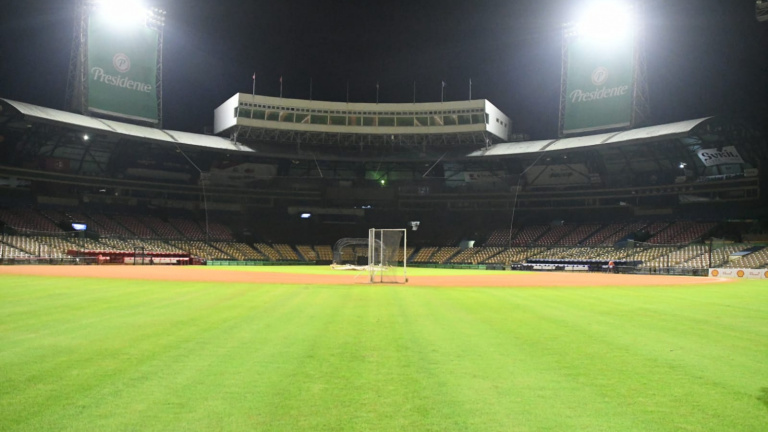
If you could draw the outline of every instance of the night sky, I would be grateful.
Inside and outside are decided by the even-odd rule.
[[[468,80],[473,79],[472,97],[488,99],[511,117],[515,131],[530,134],[533,139],[556,137],[560,88],[561,24],[574,16],[582,1],[485,0],[468,1],[289,0],[249,1],[156,0],[153,4],[167,9],[164,51],[164,128],[197,132],[212,124],[213,109],[237,92],[250,93],[255,70],[257,94],[278,96],[280,76],[284,77],[283,97],[308,99],[310,78],[313,82],[313,100],[345,101],[348,81],[351,102],[375,102],[376,82],[380,83],[380,102],[412,102],[415,80],[418,102],[439,101],[441,82],[446,80],[446,100],[462,100],[468,97]],[[645,0],[646,45],[652,124],[716,115],[768,112],[768,24],[755,21],[753,0]],[[63,108],[72,35],[75,0],[3,0],[0,12],[0,97],[56,108]]]

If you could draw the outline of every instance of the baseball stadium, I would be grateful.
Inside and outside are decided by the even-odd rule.
[[[660,124],[650,122],[642,38],[619,39],[616,48],[595,53],[589,38],[575,27],[564,29],[558,137],[531,140],[491,99],[390,103],[376,102],[345,102],[281,97],[262,95],[253,92],[239,92],[209,108],[214,127],[205,134],[163,128],[163,110],[176,102],[162,96],[164,11],[152,8],[130,36],[112,34],[99,12],[102,1],[82,0],[78,5],[65,108],[0,99],[0,430],[150,430],[677,431],[760,431],[768,422],[768,202],[766,198],[768,149],[764,124],[750,116],[719,114]]]

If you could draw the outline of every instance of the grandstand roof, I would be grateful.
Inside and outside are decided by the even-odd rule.
[[[96,131],[115,134],[143,140],[201,147],[220,150],[247,152],[254,152],[250,148],[223,138],[216,136],[177,131],[159,129],[92,117],[5,99],[0,99],[17,110],[22,115],[39,120],[70,127],[79,127],[91,131]]]
[[[152,143],[187,146],[200,150],[212,150],[269,157],[287,157],[298,159],[350,160],[355,161],[370,158],[371,153],[338,152],[338,142],[330,142],[328,149],[307,151],[299,146],[286,146],[287,142],[273,142],[269,141],[245,144],[241,141],[236,142],[218,136],[159,129],[92,117],[0,98],[0,107],[6,107],[3,117],[14,117],[14,111],[29,120],[57,125],[71,129],[95,132],[120,139],[129,139]],[[525,157],[542,152],[560,152],[574,150],[621,148],[627,145],[641,145],[688,138],[706,137],[708,126],[713,124],[714,117],[703,118],[630,130],[559,139],[501,143],[486,147],[481,143],[475,143],[476,148],[482,148],[468,153],[460,148],[453,148],[439,158],[446,160],[474,159],[478,161],[486,158]],[[387,153],[375,153],[377,160],[404,160],[408,161],[438,157],[439,153],[423,152],[421,145],[392,152],[392,147],[386,147]],[[437,141],[442,139],[467,140],[467,145],[472,139],[459,135],[448,138],[442,134],[432,137]],[[338,141],[345,138],[340,135],[333,138]]]
[[[689,137],[697,127],[713,117],[698,119],[679,122],[630,130],[561,139],[506,143],[501,143],[473,152],[468,155],[473,157],[492,156],[503,156],[551,151],[567,150],[588,147],[606,145],[637,144],[647,142]]]

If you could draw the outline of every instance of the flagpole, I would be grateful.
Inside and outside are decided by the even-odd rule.
[[[380,103],[379,102],[379,83],[377,80],[376,87],[376,104]]]
[[[445,81],[443,80],[441,84],[441,103],[445,102],[444,101],[444,95]]]
[[[253,81],[252,86],[252,94],[255,98],[255,81],[256,75],[254,71],[252,78]]]
[[[312,87],[313,81],[312,83],[312,78],[310,78],[309,95],[309,100],[312,101]]]
[[[469,99],[471,102],[472,98],[472,81],[470,77],[469,79]]]
[[[280,97],[282,100],[283,86],[283,78],[284,77],[280,76]]]

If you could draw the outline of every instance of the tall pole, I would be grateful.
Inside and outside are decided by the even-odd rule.
[[[255,98],[255,81],[256,75],[254,71],[252,78],[252,94]]]
[[[472,101],[472,81],[470,77],[469,79],[469,98],[468,100]]]
[[[441,103],[445,102],[444,101],[444,89],[446,85],[444,79],[441,84]]]
[[[377,80],[376,85],[376,104],[380,103],[379,102],[379,83]]]
[[[282,98],[283,88],[283,78],[281,74],[279,81],[280,85],[280,90],[279,95],[280,93],[280,98]]]

